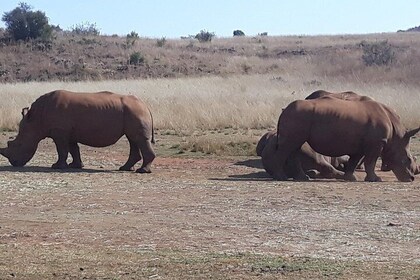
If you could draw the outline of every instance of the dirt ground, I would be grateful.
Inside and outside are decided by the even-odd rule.
[[[82,146],[81,151],[85,167],[82,171],[56,171],[49,168],[56,159],[56,152],[51,140],[42,141],[35,157],[23,168],[12,168],[4,157],[0,158],[0,279],[145,279],[190,278],[200,279],[289,278],[343,278],[420,279],[420,176],[412,183],[398,183],[392,173],[378,172],[385,181],[380,183],[348,182],[329,180],[316,180],[308,182],[278,182],[271,179],[262,171],[258,157],[222,157],[181,155],[174,156],[164,147],[173,140],[160,135],[152,174],[139,174],[115,171],[125,162],[129,144],[123,139],[111,147],[98,149]],[[417,156],[420,151],[419,139],[414,139],[412,150]],[[302,260],[315,261],[324,260],[317,266],[304,266]],[[2,147],[12,133],[3,133],[0,138]],[[279,258],[284,259],[288,264],[273,264]],[[364,173],[357,173],[361,181],[364,177]]]

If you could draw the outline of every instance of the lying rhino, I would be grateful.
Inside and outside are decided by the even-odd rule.
[[[408,131],[401,124],[399,116],[391,108],[372,100],[344,100],[327,96],[311,100],[298,100],[289,104],[280,115],[277,128],[278,141],[275,153],[263,154],[263,161],[265,166],[273,166],[275,171],[273,175],[278,180],[287,180],[284,168],[287,158],[297,152],[306,141],[316,152],[333,157],[345,155],[350,156],[345,172],[344,179],[352,181],[356,180],[354,173],[357,164],[364,158],[366,181],[381,181],[374,171],[377,159],[381,154],[384,163],[391,169],[400,181],[413,181],[416,165],[408,149],[410,138],[418,132],[420,128]],[[305,178],[302,168],[298,165],[299,173],[298,178]]]
[[[115,144],[124,134],[128,139],[130,146],[130,152],[128,160],[119,170],[133,170],[134,165],[143,158],[143,165],[136,171],[142,173],[151,173],[151,164],[155,157],[151,143],[154,143],[153,126],[152,116],[147,106],[135,96],[121,95],[109,92],[87,93],[77,93],[61,90],[57,90],[41,96],[32,104],[30,109],[26,108],[22,111],[23,117],[19,125],[19,131],[16,139],[7,143],[7,148],[0,148],[0,154],[6,157],[13,166],[24,166],[34,155],[41,140],[47,137],[52,138],[56,146],[58,154],[58,161],[51,166],[55,169],[76,168],[83,168],[78,143],[94,147],[103,147]],[[66,164],[69,152],[73,159],[72,163]]]
[[[344,100],[348,100],[353,101],[357,100],[362,101],[373,101],[373,99],[367,96],[360,95],[351,91],[342,92],[336,93],[329,92],[324,90],[319,90],[312,93],[304,99],[308,100],[315,99],[316,99],[327,96]]]
[[[343,169],[348,159],[346,156],[335,158],[324,156],[316,152],[305,142],[292,158],[288,158],[285,165],[285,173],[288,178],[300,179],[298,171],[294,166],[297,156],[297,161],[300,163],[305,174],[312,178],[329,178],[344,179],[344,173],[338,169]],[[263,135],[257,145],[256,151],[259,156],[265,156],[276,152],[275,147],[276,147],[277,139],[276,131],[269,131]],[[267,165],[268,162],[263,160],[264,169],[271,175],[275,173],[273,168],[276,167]]]

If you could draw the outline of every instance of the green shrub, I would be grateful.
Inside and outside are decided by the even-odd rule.
[[[136,43],[135,42],[139,39],[139,36],[137,32],[133,31],[131,33],[127,34],[126,39],[126,43],[127,47],[132,46]]]
[[[199,33],[195,35],[195,39],[196,39],[200,42],[210,42],[215,35],[215,33],[213,32],[209,32],[205,30],[201,30],[200,33]]]
[[[145,59],[143,55],[139,52],[135,52],[130,55],[129,62],[130,65],[137,65],[141,64],[145,62]]]
[[[395,57],[395,53],[392,46],[386,40],[382,41],[373,43],[369,43],[365,41],[361,41],[360,45],[363,51],[362,59],[365,65],[369,66],[374,65],[379,65],[377,66],[386,65],[390,65],[394,61]]]
[[[84,22],[84,23],[77,24],[71,27],[71,31],[69,31],[73,34],[87,36],[96,36],[100,35],[100,32],[95,23]]]
[[[160,38],[162,39],[157,39],[157,42],[156,43],[158,47],[163,47],[166,43],[166,38],[164,37]]]
[[[10,35],[15,41],[21,40],[36,39],[49,40],[51,37],[53,28],[49,25],[48,20],[44,12],[38,11],[32,11],[32,7],[27,4],[23,2],[16,8],[9,12],[4,13],[2,19],[5,23],[7,31]]]

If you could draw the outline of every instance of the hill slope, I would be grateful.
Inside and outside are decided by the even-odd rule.
[[[420,70],[420,33],[406,33],[374,34],[370,35],[322,36],[252,37],[219,38],[207,43],[201,43],[196,40],[167,40],[160,48],[156,39],[141,38],[133,43],[127,42],[126,38],[105,36],[81,37],[70,35],[59,35],[52,43],[26,42],[10,45],[0,42],[0,82],[41,81],[54,80],[67,81],[174,77],[215,75],[224,76],[239,74],[259,74],[272,73],[278,75],[295,72],[299,75],[308,75],[314,79],[327,76],[334,78],[357,79],[373,82],[399,81],[410,84],[418,84],[418,74]],[[362,61],[363,44],[378,42],[388,40],[395,55],[392,66],[368,67]],[[130,64],[130,56],[136,53],[142,63]]]

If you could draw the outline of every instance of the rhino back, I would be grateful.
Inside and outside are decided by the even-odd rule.
[[[49,93],[45,99],[43,119],[43,123],[47,128],[48,134],[58,131],[69,134],[71,140],[90,146],[101,147],[110,145],[116,142],[124,133],[126,111],[131,109],[124,104],[123,100],[127,99],[127,96],[108,92],[88,93],[77,93],[66,91],[57,91]],[[137,100],[131,98],[131,108],[135,108],[139,107]]]
[[[307,142],[319,153],[330,156],[338,156],[356,153],[362,147],[363,141],[374,141],[389,137],[392,132],[392,125],[384,108],[374,101],[353,101],[330,98],[323,98],[311,100],[299,100],[291,103],[282,113],[279,119],[278,127],[279,135],[286,137],[292,141]]]

